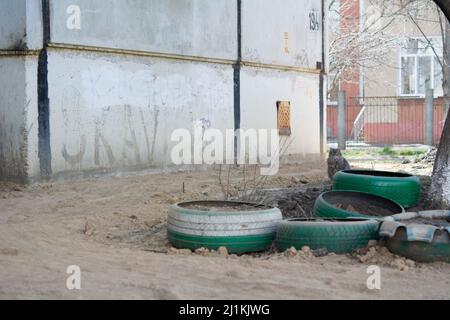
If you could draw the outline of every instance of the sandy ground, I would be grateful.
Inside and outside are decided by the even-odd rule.
[[[442,263],[416,264],[388,253],[384,248],[377,247],[349,256],[330,255],[316,258],[311,253],[266,253],[258,255],[234,256],[182,253],[171,250],[165,239],[165,221],[169,204],[184,200],[220,198],[221,194],[216,172],[195,172],[157,173],[126,177],[114,177],[68,182],[57,182],[21,187],[10,184],[0,184],[0,299],[450,299],[450,265]],[[279,176],[270,179],[267,184],[272,187],[284,187],[298,184],[300,180],[319,181],[325,178],[325,170],[320,165],[302,165],[284,167]],[[69,265],[78,265],[81,269],[82,290],[69,291],[66,287],[66,270]],[[367,290],[367,267],[374,264],[380,265],[382,273],[382,290]],[[378,169],[393,169],[414,170],[409,166],[380,164],[372,166]]]

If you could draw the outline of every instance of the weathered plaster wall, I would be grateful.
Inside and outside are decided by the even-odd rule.
[[[253,62],[316,69],[316,61],[321,61],[321,34],[322,27],[314,24],[315,18],[319,18],[316,22],[321,23],[321,1],[313,0],[285,0],[281,1],[265,0],[243,0],[242,5],[242,22],[243,60]]]
[[[227,66],[197,63],[190,63],[143,57],[51,50],[49,54],[49,74],[51,110],[50,122],[51,126],[52,166],[54,172],[90,170],[105,168],[147,167],[153,165],[170,165],[170,153],[174,143],[170,141],[173,130],[180,128],[192,130],[196,122],[203,120],[218,129],[233,128],[233,81],[232,69]]]
[[[70,44],[144,51],[227,59],[235,59],[237,55],[237,2],[228,0],[135,0],[131,1],[117,0],[100,1],[96,0],[51,0],[51,36],[52,42]],[[66,11],[70,5],[78,5],[81,10],[81,30],[71,30],[66,27],[68,15]]]
[[[253,68],[244,68],[242,71],[242,127],[246,129],[251,128],[264,129],[262,128],[277,129],[277,101],[291,101],[292,134],[288,139],[288,143],[282,141],[281,144],[289,147],[285,155],[293,155],[306,156],[314,154],[320,154],[320,144],[319,97],[319,75],[313,75],[301,74],[294,72],[286,72],[267,70],[260,70]]]
[[[277,101],[291,101],[291,116],[292,134],[285,143],[286,138],[281,138],[281,145],[289,146],[285,155],[307,156],[321,153],[320,147],[319,88],[319,73],[316,69],[317,63],[322,60],[322,49],[321,2],[312,0],[301,1],[289,0],[275,2],[271,0],[243,0],[242,21],[243,62],[249,62],[249,66],[243,68],[241,72],[241,123],[243,128],[264,128],[277,129]],[[274,70],[258,67],[258,64],[281,66],[283,70]],[[314,25],[314,20],[320,25]]]
[[[37,66],[36,59],[32,57],[4,57],[0,56],[0,177],[13,180],[26,181],[28,175],[38,174],[37,147],[37,126],[36,84]]]
[[[180,128],[193,130],[195,124],[222,129],[234,129],[235,89],[237,85],[233,67],[238,57],[238,14],[237,1],[225,0],[113,0],[105,1],[83,0],[50,0],[50,45],[48,57],[49,121],[52,171],[54,175],[92,171],[132,169],[171,165],[169,156],[174,142],[169,141],[173,130]],[[320,0],[294,1],[242,0],[242,54],[243,66],[240,74],[241,114],[243,128],[277,128],[276,102],[282,100],[291,101],[293,135],[288,154],[305,156],[320,153],[319,110],[319,76],[315,64],[321,60],[321,29],[311,28],[311,22],[320,23]],[[28,50],[26,57],[15,57],[10,61],[0,55],[0,65],[5,72],[0,73],[0,84],[5,83],[0,92],[5,93],[0,99],[0,113],[4,118],[2,129],[3,167],[20,164],[16,169],[2,169],[0,177],[19,176],[39,177],[37,105],[37,54],[28,51],[41,49],[43,36],[41,0],[18,0],[13,7],[10,1],[0,0],[0,6],[8,3],[0,12],[0,50],[7,50],[22,40]],[[81,29],[67,28],[68,7],[74,5],[80,8]],[[14,74],[12,81],[8,74]]]
[[[18,51],[39,49],[42,44],[42,27],[40,13],[40,0],[0,0],[0,50]]]

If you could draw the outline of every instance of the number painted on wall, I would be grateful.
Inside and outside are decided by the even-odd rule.
[[[320,29],[320,20],[319,11],[314,9],[312,9],[309,14],[309,20],[310,22],[309,27],[310,31],[319,31]]]

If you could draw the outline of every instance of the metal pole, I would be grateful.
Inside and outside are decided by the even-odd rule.
[[[425,130],[424,141],[425,145],[430,145],[430,146],[434,145],[434,90],[432,89],[427,89],[426,91],[425,102]]]
[[[338,148],[342,150],[346,150],[346,95],[345,91],[339,91],[338,94]]]

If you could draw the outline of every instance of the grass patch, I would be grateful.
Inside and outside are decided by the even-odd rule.
[[[348,149],[342,152],[343,156],[347,158],[354,158],[375,157],[413,157],[420,156],[426,154],[427,150],[426,149],[412,148],[407,148],[397,149],[393,147],[387,146],[383,148],[371,147],[373,148],[362,148]]]
[[[396,151],[394,150],[390,147],[385,147],[380,151],[380,155],[395,156],[397,155]]]
[[[402,149],[397,153],[401,156],[414,156],[423,155],[427,152],[425,150],[409,149]]]

